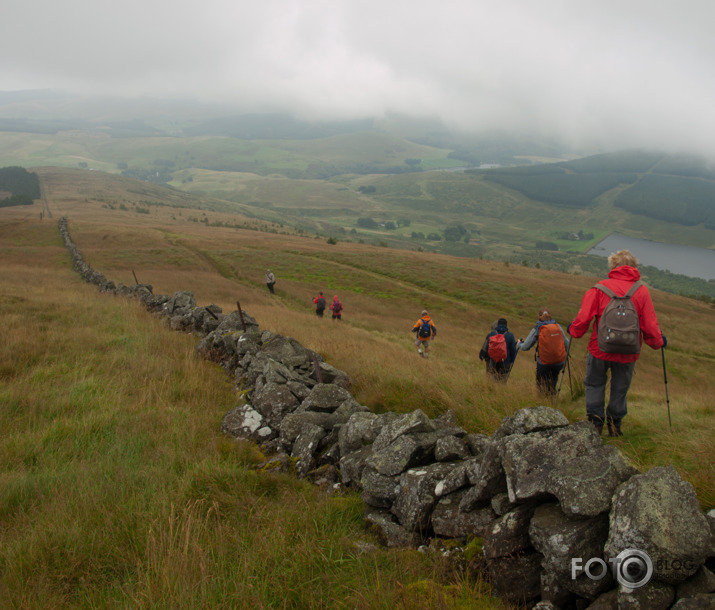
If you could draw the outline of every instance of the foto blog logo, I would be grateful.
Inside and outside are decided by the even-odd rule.
[[[646,552],[635,549],[626,549],[610,560],[613,575],[619,584],[630,589],[635,589],[646,585],[650,580],[653,574],[653,562]],[[581,571],[589,578],[596,581],[603,579],[608,571],[608,564],[601,558],[589,558],[584,565],[582,558],[571,558],[571,576],[574,581]]]

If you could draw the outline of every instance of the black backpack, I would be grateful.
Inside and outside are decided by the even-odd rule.
[[[641,346],[640,335],[640,322],[635,306],[632,301],[632,297],[642,284],[637,280],[624,296],[619,296],[603,284],[597,284],[593,287],[600,290],[609,296],[610,300],[603,312],[598,322],[597,335],[599,350],[605,353],[634,354],[639,354]]]

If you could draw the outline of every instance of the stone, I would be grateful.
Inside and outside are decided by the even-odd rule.
[[[281,442],[286,449],[290,449],[306,425],[315,425],[319,426],[325,430],[332,428],[333,419],[332,414],[312,412],[305,412],[299,413],[295,412],[288,415],[283,419],[280,428],[280,436]]]
[[[663,583],[676,585],[692,576],[706,560],[711,547],[711,534],[709,525],[700,508],[698,500],[692,485],[682,479],[673,466],[656,467],[643,474],[635,475],[616,489],[610,514],[610,531],[604,550],[609,561],[616,558],[621,552],[634,549],[647,553],[653,564],[653,578]]]
[[[514,509],[517,505],[510,501],[508,493],[504,492],[505,493],[500,493],[493,496],[490,503],[492,509],[497,515],[501,516],[509,512]]]
[[[438,433],[407,434],[400,436],[388,446],[379,450],[375,449],[376,443],[373,444],[373,453],[367,463],[383,475],[390,476],[398,475],[413,467],[429,464],[434,461],[434,448],[439,438]]]
[[[314,455],[317,450],[319,442],[325,434],[325,430],[318,425],[307,423],[303,427],[293,446],[291,457],[298,459],[296,466],[296,475],[300,478],[304,478],[307,474],[314,466]]]
[[[380,511],[370,510],[365,516],[365,525],[367,530],[375,535],[382,545],[392,548],[406,548],[415,547],[419,540],[418,536],[396,522],[393,515],[386,511]]]
[[[617,598],[617,606],[619,610],[666,610],[671,607],[675,598],[674,587],[657,581],[652,580],[644,585],[635,589],[628,589],[622,586],[619,588]]]
[[[484,532],[483,548],[484,556],[488,559],[512,556],[531,549],[532,543],[529,534],[529,523],[534,511],[534,505],[520,505],[510,512],[494,520],[490,527]]]
[[[363,498],[369,505],[390,508],[394,502],[398,494],[399,488],[399,477],[395,476],[386,476],[369,467],[363,469],[360,483],[363,490]]]
[[[494,434],[492,439],[497,440],[513,434],[524,434],[568,426],[570,421],[558,410],[550,407],[542,406],[533,407],[521,409],[504,419],[499,427]]]
[[[402,435],[426,432],[434,432],[436,428],[430,419],[419,409],[408,413],[399,415],[387,423],[382,429],[374,442],[374,450],[378,451],[387,447]]]
[[[431,517],[431,524],[434,534],[441,537],[467,539],[483,536],[487,528],[493,523],[497,516],[489,507],[481,508],[468,512],[459,511],[459,505],[465,491],[463,490],[439,498],[433,509]]]
[[[711,594],[700,594],[694,597],[681,599],[671,606],[672,610],[711,610],[715,609],[715,595]]]
[[[353,486],[359,489],[363,470],[368,459],[373,454],[372,446],[368,445],[358,450],[345,454],[341,454],[339,465],[342,478],[344,484]]]
[[[548,574],[565,589],[579,596],[592,599],[615,586],[609,570],[601,580],[590,579],[585,570],[585,565],[592,558],[603,560],[603,546],[608,534],[608,517],[604,514],[588,519],[572,519],[566,516],[557,503],[550,503],[536,507],[529,526],[529,536],[534,548],[543,555],[542,565],[544,572]],[[574,567],[571,561],[575,558],[582,558],[576,578],[572,578]],[[597,565],[592,570],[597,571]]]
[[[346,455],[352,452],[372,444],[382,428],[382,424],[379,416],[370,412],[357,412],[350,416],[347,422],[341,427],[340,431],[339,440],[341,455]]]
[[[536,599],[540,596],[541,584],[540,554],[536,553],[527,553],[508,557],[498,557],[487,562],[487,575],[495,593],[508,602],[529,608],[531,601]]]
[[[278,384],[274,382],[268,382],[259,390],[254,393],[251,400],[252,406],[264,416],[268,420],[273,422],[277,425],[281,422],[286,415],[294,411],[299,406],[299,401],[285,384]]]
[[[410,531],[417,531],[423,535],[429,528],[431,512],[437,500],[434,491],[436,482],[444,478],[451,468],[449,464],[436,463],[421,468],[411,469],[400,475],[398,492],[391,509],[392,513],[396,516],[400,524]]]
[[[691,577],[677,586],[676,595],[678,599],[683,598],[693,597],[700,594],[706,594],[715,593],[715,574],[705,566],[701,566],[699,570]]]
[[[508,491],[505,474],[502,464],[501,454],[503,449],[504,439],[497,441],[491,442],[486,451],[479,467],[473,478],[474,486],[465,495],[460,506],[461,511],[467,512],[489,503],[492,497],[499,493]]]
[[[255,433],[264,426],[263,418],[261,414],[253,409],[250,405],[246,404],[235,407],[226,413],[222,419],[221,426],[221,431],[226,434],[235,438],[246,439],[256,439]]]
[[[519,502],[547,497],[547,480],[553,469],[566,464],[574,458],[592,453],[603,445],[592,424],[586,421],[577,423],[566,427],[554,428],[528,434],[514,434],[503,439],[503,447],[502,464],[506,479],[507,491],[512,502]]]
[[[478,467],[478,458],[470,458],[463,462],[455,464],[454,468],[450,471],[444,479],[438,482],[435,488],[435,495],[439,497],[450,494],[468,485],[469,481],[467,473],[470,469],[475,467],[475,462]]]
[[[612,496],[617,486],[626,481],[632,476],[639,473],[613,445],[599,447],[587,455],[576,457],[552,470],[546,482],[546,491],[558,499],[565,514],[580,517],[592,517],[610,510]]]
[[[479,434],[474,433],[470,434],[467,434],[464,439],[473,457],[481,459],[485,453],[489,445],[491,445],[492,441],[491,437],[484,434]]]
[[[451,462],[467,458],[470,454],[469,450],[465,442],[456,436],[449,435],[439,439],[435,446],[434,455],[436,460],[440,462]]]
[[[301,411],[314,411],[332,413],[347,400],[352,398],[348,391],[338,386],[329,384],[317,384],[312,389],[308,396],[302,402],[298,410]]]

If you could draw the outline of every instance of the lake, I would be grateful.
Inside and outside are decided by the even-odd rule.
[[[632,252],[642,265],[649,265],[662,270],[668,270],[673,273],[710,280],[715,278],[715,251],[703,248],[662,243],[643,239],[628,237],[618,233],[613,233],[590,249],[587,253],[606,257],[615,252],[626,249]]]

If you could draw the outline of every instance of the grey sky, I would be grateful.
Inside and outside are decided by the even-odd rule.
[[[595,143],[611,147],[648,145],[715,153],[715,35],[715,3],[710,0],[501,0],[411,0],[121,0],[6,0],[2,9],[4,26],[0,44],[0,90],[55,88],[78,92],[154,96],[189,96],[208,101],[235,102],[236,111],[293,109],[306,116],[337,117],[379,114],[389,110],[424,115],[437,115],[460,126],[477,129],[503,128],[564,137],[577,144]]]

